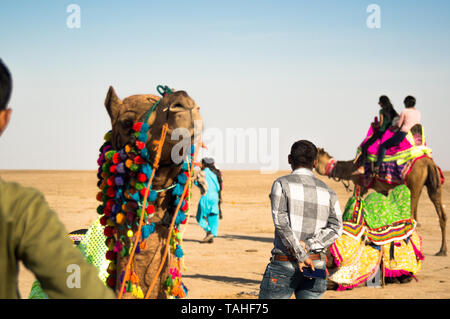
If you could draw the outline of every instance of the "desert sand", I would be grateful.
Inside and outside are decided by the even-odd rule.
[[[195,218],[196,208],[200,195],[196,187],[193,192],[191,217],[186,225],[184,241],[185,263],[184,280],[189,290],[188,298],[257,298],[260,283],[266,266],[269,261],[274,229],[271,216],[269,194],[274,178],[289,173],[283,170],[275,174],[261,174],[257,171],[224,171],[223,212],[224,216],[220,223],[219,235],[212,244],[203,244],[199,242],[204,236],[204,232],[197,224]],[[417,276],[418,281],[413,280],[405,284],[390,284],[378,289],[363,286],[344,292],[327,291],[322,298],[328,299],[343,298],[402,298],[406,299],[421,298],[450,298],[450,257],[438,257],[433,255],[439,250],[441,238],[438,219],[433,206],[424,191],[420,200],[418,218],[421,225],[418,230],[423,239],[424,252],[426,257]],[[16,181],[25,186],[37,188],[43,193],[51,208],[55,210],[68,231],[89,227],[97,217],[96,208],[98,204],[95,198],[96,192],[96,171],[0,171],[0,177],[7,181]],[[27,298],[34,279],[33,274],[20,264],[19,288],[22,298]],[[350,195],[341,184],[324,177],[320,177],[337,192],[342,209]],[[448,206],[450,199],[450,185],[448,181],[444,186],[443,195],[443,205]],[[446,172],[445,177],[449,180],[450,172]]]

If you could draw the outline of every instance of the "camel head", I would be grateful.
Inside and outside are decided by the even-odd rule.
[[[152,141],[160,139],[161,129],[164,124],[168,122],[168,129],[161,156],[160,163],[170,163],[172,160],[171,156],[172,148],[183,138],[180,134],[179,128],[184,135],[184,139],[189,138],[191,143],[196,143],[199,141],[193,141],[194,137],[199,138],[202,128],[202,119],[199,112],[199,108],[192,98],[184,91],[175,91],[171,94],[165,95],[151,114],[147,122],[150,126],[149,135],[147,142],[147,147],[151,157],[154,150]],[[126,98],[122,101],[117,95],[112,85],[106,94],[105,105],[111,120],[112,128],[112,145],[114,149],[119,149],[128,144],[132,144],[135,140],[133,132],[133,124],[144,120],[147,113],[160,98],[152,94],[133,95]]]
[[[332,157],[322,148],[318,148],[317,160],[318,160],[317,166],[315,168],[316,172],[321,175],[326,175],[326,167]]]

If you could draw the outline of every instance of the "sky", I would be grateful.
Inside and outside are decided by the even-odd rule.
[[[436,163],[445,170],[450,170],[450,151],[447,128],[450,117],[450,1],[385,0],[351,1],[144,1],[18,0],[0,3],[0,58],[9,66],[14,82],[13,94],[9,105],[13,110],[10,126],[0,139],[0,169],[97,169],[98,148],[111,125],[103,103],[109,86],[113,85],[121,99],[133,94],[156,93],[156,86],[160,84],[187,91],[200,107],[206,131],[216,133],[226,139],[227,132],[234,129],[257,133],[258,143],[264,140],[262,132],[273,132],[272,157],[280,169],[288,169],[287,156],[294,141],[307,138],[340,160],[352,159],[370,124],[379,111],[378,99],[381,94],[388,95],[399,113],[403,108],[403,98],[409,94],[416,97],[429,145]],[[257,161],[218,160],[221,169],[259,169],[263,160],[258,157]],[[72,3],[80,8],[80,28],[69,28],[68,23],[73,12],[67,10]],[[369,28],[367,22],[373,12],[366,10],[372,3],[379,7],[379,28]],[[220,149],[226,155],[226,146],[210,143],[210,149]]]

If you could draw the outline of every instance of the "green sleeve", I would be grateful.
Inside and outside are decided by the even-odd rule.
[[[380,126],[380,131],[383,132],[384,132],[391,126],[392,122],[392,118],[389,117],[384,114],[383,110],[380,110],[380,115],[383,115],[383,123],[381,127]]]
[[[50,298],[60,298],[73,299],[90,298],[94,299],[115,298],[113,291],[102,283],[94,266],[87,263],[79,251],[67,236],[67,231],[57,216],[55,212],[51,210],[42,195],[38,191],[28,189],[21,197],[12,208],[17,212],[15,231],[16,251],[17,258],[22,260],[25,266],[32,271],[41,284],[43,289]]]

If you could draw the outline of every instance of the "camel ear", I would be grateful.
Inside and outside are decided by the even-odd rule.
[[[105,99],[105,106],[112,121],[116,118],[119,112],[122,102],[118,97],[113,87],[111,86],[110,86]]]

